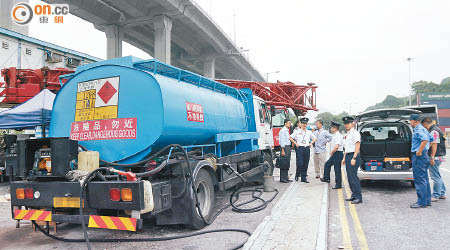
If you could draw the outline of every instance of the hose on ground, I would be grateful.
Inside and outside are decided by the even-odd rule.
[[[166,241],[179,239],[197,236],[207,234],[223,232],[232,232],[243,233],[249,236],[252,234],[249,231],[240,229],[216,229],[214,230],[210,230],[190,233],[188,234],[165,237],[145,238],[119,238],[115,239],[109,238],[94,238],[90,239],[90,242],[102,243],[115,242],[135,242]],[[86,241],[83,239],[69,239],[56,236],[51,234],[46,231],[39,225],[34,221],[32,221],[33,225],[41,232],[45,235],[55,240],[73,243],[82,242]],[[244,246],[245,242],[237,246],[230,249],[238,249]]]
[[[176,144],[172,144],[162,149],[150,158],[134,164],[139,164],[147,163],[151,159],[157,157],[165,151],[169,149],[179,148],[183,154],[189,171],[189,179],[195,200],[195,206],[198,211],[198,213],[205,225],[210,225],[223,211],[231,206],[235,212],[248,213],[257,212],[266,208],[268,203],[274,200],[279,191],[275,189],[275,195],[267,201],[261,198],[263,192],[261,188],[257,188],[252,190],[240,190],[240,188],[234,191],[230,197],[230,204],[224,207],[208,220],[203,216],[195,186],[194,174],[189,161],[189,156],[185,149],[180,145]],[[110,238],[100,239],[89,239],[84,219],[83,207],[83,201],[87,208],[87,200],[85,196],[88,183],[99,173],[102,171],[110,171],[110,168],[102,167],[89,173],[86,177],[81,187],[80,202],[80,218],[82,226],[84,239],[68,239],[52,235],[44,230],[35,221],[31,221],[42,233],[51,238],[59,241],[70,242],[86,242],[88,250],[91,250],[90,242],[135,242],[158,241],[165,241],[192,237],[205,234],[223,232],[235,232],[244,233],[251,237],[251,234],[249,231],[241,229],[220,229],[210,230],[175,236],[150,238],[142,238],[138,239],[134,238],[118,238],[114,239]],[[240,204],[234,204],[239,198],[239,194],[252,191],[252,199]],[[144,176],[159,172],[167,166],[167,161],[163,161],[157,168],[140,174]],[[262,204],[256,207],[243,209],[238,207],[248,204],[257,200],[262,202]],[[131,166],[132,164],[120,164],[103,161],[102,162],[115,166]],[[242,181],[242,187],[247,180],[235,171]],[[238,249],[244,246],[245,242],[234,248],[231,249]]]

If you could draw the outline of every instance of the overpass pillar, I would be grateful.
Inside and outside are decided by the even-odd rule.
[[[110,25],[106,27],[105,32],[107,40],[107,59],[117,58],[118,57],[122,57],[122,48],[123,32],[121,28],[117,25]]]
[[[203,75],[208,78],[214,79],[215,77],[215,57],[213,56],[209,56],[203,63]]]
[[[154,54],[156,59],[168,64],[171,64],[171,38],[172,20],[168,16],[164,15],[158,15],[153,18],[154,25],[155,31],[155,44],[154,48],[155,50]]]

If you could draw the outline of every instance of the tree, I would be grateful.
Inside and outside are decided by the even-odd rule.
[[[379,109],[396,108],[407,106],[409,104],[409,100],[408,97],[403,97],[401,98],[390,95],[388,95],[383,101],[367,108],[366,111]],[[412,98],[413,103],[411,104],[415,105],[417,103],[416,102],[415,98]]]
[[[441,86],[440,85],[433,82],[424,81],[422,80],[423,81],[418,81],[413,83],[412,86],[413,92],[417,94],[419,93],[432,92],[440,91]]]
[[[324,127],[329,128],[332,120],[333,121],[342,124],[342,118],[346,116],[348,116],[348,114],[347,112],[343,112],[337,115],[335,115],[329,112],[322,112],[324,113],[320,113],[316,116],[316,120],[322,120],[324,125]],[[344,129],[343,125],[342,127],[341,125],[340,130],[343,131]]]

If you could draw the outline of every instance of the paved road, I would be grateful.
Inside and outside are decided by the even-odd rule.
[[[415,190],[406,182],[393,182],[376,182],[363,185],[363,191],[364,203],[359,205],[350,205],[342,199],[350,195],[348,187],[339,191],[330,190],[328,249],[340,249],[410,250],[420,249],[447,250],[450,236],[450,200],[442,200],[436,203],[430,208],[413,210],[408,206],[416,200]],[[62,243],[47,238],[38,232],[33,233],[30,224],[23,222],[21,228],[16,229],[14,221],[10,217],[10,204],[3,199],[0,203],[0,249],[84,249],[84,245],[79,243]],[[185,250],[228,249],[246,240],[246,236],[234,233],[222,233],[199,236],[194,238],[163,242],[131,243],[116,243],[94,244],[94,249],[181,249]],[[271,203],[266,210],[252,214],[236,214],[229,209],[219,216],[213,225],[205,229],[234,228],[240,228],[253,231],[270,212],[275,203]],[[142,232],[134,233],[105,230],[89,229],[90,237],[131,237],[135,238],[167,236],[183,233],[192,232],[180,226],[158,227],[149,221]],[[62,225],[59,229],[58,236],[70,238],[81,238],[80,226],[72,226]],[[218,194],[216,201],[216,209],[220,208],[227,203],[230,192],[223,192]],[[450,188],[450,161],[442,165],[442,175]],[[276,187],[281,191],[275,202],[279,199],[289,185],[276,182]],[[7,192],[7,186],[0,186],[0,198]],[[294,162],[291,162],[291,172],[294,172]],[[306,225],[306,230],[317,225]],[[309,178],[314,183],[317,179]],[[265,193],[265,198],[271,195]],[[320,209],[319,205],[314,209]]]
[[[10,203],[3,199],[0,202],[0,249],[68,249],[84,249],[86,244],[80,243],[68,243],[58,242],[48,238],[39,232],[33,232],[29,222],[23,221],[19,229],[15,229],[15,221],[11,220],[10,209]],[[218,233],[199,236],[193,238],[170,241],[160,242],[126,243],[93,243],[94,249],[172,249],[195,250],[226,249],[236,246],[246,241],[248,235],[236,233]],[[225,210],[216,220],[213,224],[204,230],[228,228],[235,228],[248,230],[253,232],[265,216],[269,215],[273,206],[282,195],[289,184],[275,182],[276,187],[280,192],[275,201],[270,203],[267,209],[257,213],[245,214],[241,214],[233,212],[229,209]],[[179,234],[193,232],[180,226],[157,227],[152,221],[146,221],[144,231],[137,233],[133,233],[99,229],[89,229],[90,237],[109,238],[124,238],[131,237],[136,238],[169,236]],[[71,226],[63,224],[58,229],[57,236],[68,238],[82,238],[81,226],[73,225]],[[217,210],[228,204],[230,192],[222,192],[217,194],[216,205]],[[4,197],[7,192],[8,186],[0,186],[0,197]],[[269,199],[274,193],[264,193],[263,198]],[[246,200],[245,195],[241,199]]]
[[[347,190],[343,190],[342,194],[335,190],[330,190],[329,243],[329,249],[337,249],[342,246],[346,249],[405,250],[423,249],[446,250],[450,249],[449,245],[450,231],[450,200],[443,200],[433,203],[432,207],[424,209],[412,209],[408,206],[416,201],[415,189],[411,187],[410,183],[394,181],[381,181],[363,184],[362,188],[364,203],[354,206],[342,201]],[[450,185],[450,161],[441,165],[441,173],[444,177],[445,182]]]

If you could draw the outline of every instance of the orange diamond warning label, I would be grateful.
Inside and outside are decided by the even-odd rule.
[[[95,120],[117,118],[119,83],[121,78],[117,77],[109,77],[111,78],[96,79],[78,83],[76,104],[75,119],[76,122],[80,121]]]

